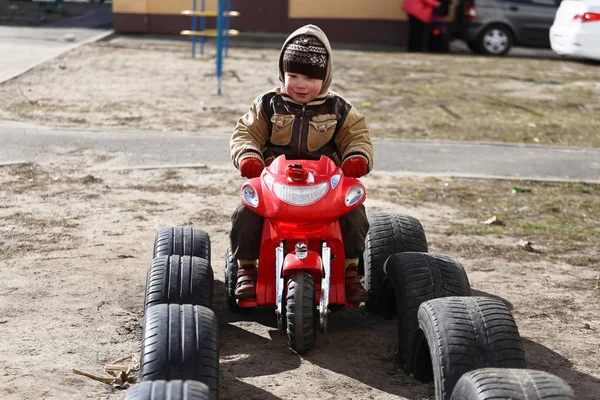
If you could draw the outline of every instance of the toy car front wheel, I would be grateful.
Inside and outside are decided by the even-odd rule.
[[[290,347],[298,354],[303,354],[309,351],[315,346],[316,338],[316,328],[317,314],[315,298],[315,289],[313,277],[311,274],[301,271],[294,271],[289,276],[287,283],[286,308],[286,330]]]

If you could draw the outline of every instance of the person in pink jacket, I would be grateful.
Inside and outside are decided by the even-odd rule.
[[[409,20],[409,30],[408,51],[423,51],[425,38],[425,30],[431,19],[433,11],[440,4],[435,0],[404,0],[402,10],[408,14]]]

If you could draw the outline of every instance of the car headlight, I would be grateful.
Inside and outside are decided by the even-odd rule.
[[[345,198],[345,202],[346,206],[350,207],[354,205],[361,200],[365,193],[365,191],[363,187],[359,185],[353,185],[348,191]]]
[[[324,197],[328,190],[329,184],[328,182],[324,182],[317,185],[305,186],[291,186],[276,182],[273,185],[273,193],[281,200],[289,204],[299,206],[304,206],[312,204]]]
[[[243,200],[248,204],[255,208],[258,207],[259,201],[258,195],[256,191],[252,185],[250,184],[245,184],[242,188],[242,192],[241,190]]]

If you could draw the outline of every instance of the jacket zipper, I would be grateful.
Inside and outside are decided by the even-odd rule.
[[[298,138],[298,143],[297,150],[298,148],[297,154],[297,158],[299,159],[302,157],[300,156],[301,150],[301,146],[303,131],[304,120],[305,112],[306,105],[303,105],[302,108],[301,120]]]

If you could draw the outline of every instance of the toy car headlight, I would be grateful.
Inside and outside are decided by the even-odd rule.
[[[259,201],[258,195],[256,191],[252,185],[250,184],[246,184],[242,187],[241,194],[244,201],[244,202],[255,208],[258,207]]]
[[[264,181],[269,189],[270,190],[272,190],[272,188],[274,180],[273,176],[267,173],[263,176]]]
[[[350,207],[354,205],[362,199],[365,193],[365,191],[363,187],[359,185],[353,185],[348,191],[345,198],[345,202],[346,206]]]
[[[291,205],[304,206],[312,204],[324,197],[328,190],[329,186],[329,182],[323,182],[317,185],[303,186],[293,186],[287,185],[277,182],[273,183],[273,193],[281,200]]]
[[[341,175],[338,174],[331,177],[331,185],[332,189],[335,189],[339,183],[341,179]]]

